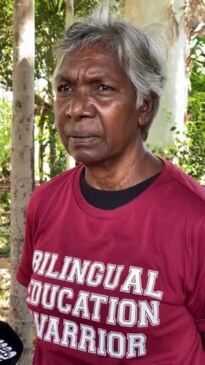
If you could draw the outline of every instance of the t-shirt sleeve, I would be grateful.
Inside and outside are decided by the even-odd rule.
[[[34,224],[34,208],[33,199],[31,198],[27,207],[26,214],[26,219],[25,236],[24,240],[23,249],[19,265],[16,273],[16,277],[19,283],[26,287],[28,286],[33,271],[32,269],[33,247]]]
[[[188,259],[187,282],[187,289],[188,293],[187,300],[187,308],[191,313],[195,321],[196,326],[198,330],[202,335],[203,343],[205,339],[205,217],[198,220],[192,228],[192,231],[189,235]],[[205,342],[203,344],[205,349]]]

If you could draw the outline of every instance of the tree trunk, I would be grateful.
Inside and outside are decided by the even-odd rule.
[[[65,0],[66,10],[65,24],[66,28],[67,28],[72,25],[72,24],[74,20],[74,0]],[[68,154],[67,159],[67,168],[73,168],[75,165],[75,161],[73,157]]]
[[[10,322],[12,326],[20,336],[24,344],[24,352],[19,363],[21,365],[27,365],[31,364],[32,347],[31,320],[25,304],[24,291],[22,287],[16,282],[15,275],[17,267],[19,263],[24,237],[25,213],[25,208],[33,188],[33,183],[34,179],[33,174],[33,132],[34,110],[34,5],[33,0],[14,0],[14,5],[13,46],[14,56],[13,61],[13,110],[12,133],[12,150],[11,191],[11,283],[10,306]]]
[[[67,28],[72,25],[74,18],[74,0],[65,0],[66,9],[66,13],[65,22],[66,28]]]
[[[189,41],[184,19],[185,13],[185,0],[171,0],[167,1],[161,0],[147,0],[146,2],[143,0],[126,0],[125,5],[125,17],[130,20],[135,24],[139,26],[143,26],[153,23],[161,23],[165,25],[168,30],[168,34],[171,34],[168,54],[167,67],[167,83],[163,95],[161,99],[161,103],[158,115],[150,131],[148,142],[149,144],[163,147],[171,143],[174,138],[174,132],[170,130],[174,125],[179,131],[183,131],[188,99],[189,76],[186,69],[186,62],[188,55],[188,41]]]
[[[44,107],[41,108],[43,109],[40,115],[40,118],[38,126],[39,131],[38,134],[38,149],[39,147],[38,155],[38,159],[39,177],[39,181],[41,184],[44,180],[44,163],[45,147],[46,147],[43,136],[44,136],[45,119],[44,112]]]

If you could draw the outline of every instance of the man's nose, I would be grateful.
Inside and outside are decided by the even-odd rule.
[[[94,114],[94,107],[87,92],[79,91],[69,99],[69,100],[66,106],[65,114],[72,119],[77,121],[83,118],[88,118],[93,116]]]

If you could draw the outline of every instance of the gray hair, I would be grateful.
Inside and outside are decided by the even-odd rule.
[[[77,47],[82,47],[98,43],[100,43],[107,47],[116,54],[120,64],[124,69],[127,75],[134,86],[136,91],[136,107],[141,106],[146,99],[152,97],[152,109],[150,113],[148,123],[141,127],[142,138],[146,140],[148,135],[148,131],[153,120],[159,108],[159,102],[165,82],[164,66],[165,60],[165,54],[158,44],[152,38],[149,34],[151,29],[142,28],[140,29],[122,20],[116,19],[111,13],[110,7],[105,5],[101,5],[88,17],[74,23],[66,31],[64,37],[56,47],[57,63],[56,69],[53,76],[55,76],[63,61],[64,57]]]

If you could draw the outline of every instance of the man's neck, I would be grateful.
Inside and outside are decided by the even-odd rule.
[[[163,165],[162,161],[147,151],[144,148],[138,151],[138,155],[132,156],[123,163],[121,160],[120,163],[112,163],[105,166],[101,165],[95,166],[85,166],[85,180],[90,186],[100,190],[105,190],[112,191],[125,189],[135,185],[162,171]]]

